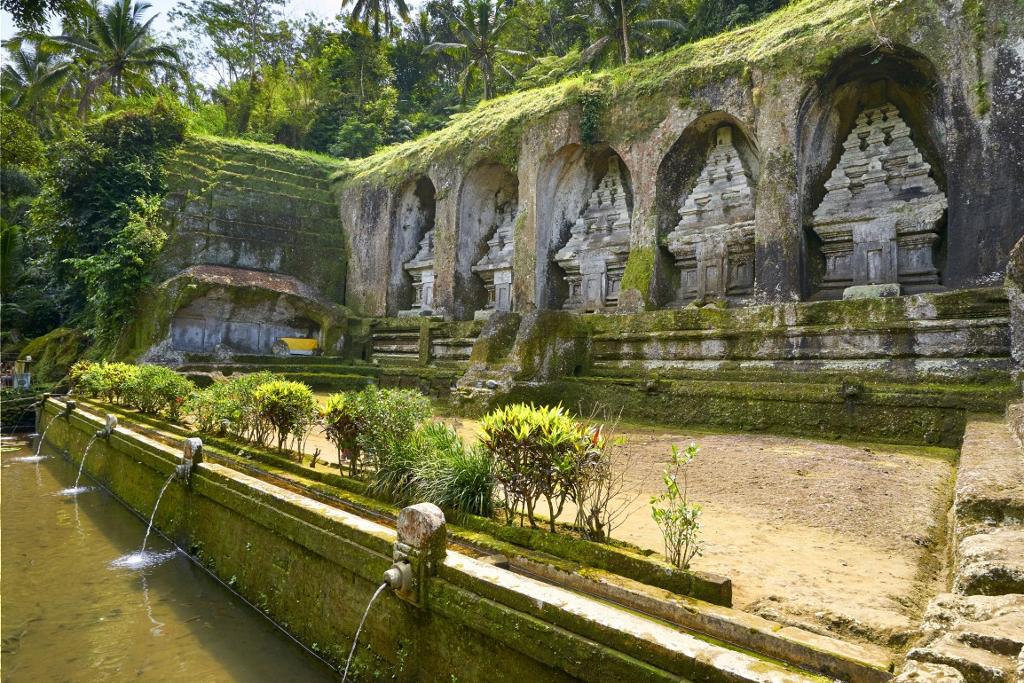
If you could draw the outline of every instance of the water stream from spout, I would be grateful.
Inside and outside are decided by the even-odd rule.
[[[167,489],[176,476],[176,472],[172,472],[161,489],[154,505],[140,550],[117,559],[111,565],[116,568],[141,569],[160,563],[174,555],[175,551],[160,553],[146,553],[146,547],[160,502]]]
[[[40,455],[41,449],[45,441],[45,437],[50,428],[56,421],[56,419],[51,419],[50,423],[45,427],[41,435],[37,444],[36,449],[32,457],[32,458],[37,460],[40,459]]]
[[[351,650],[347,660],[342,679],[342,683],[346,683],[349,670],[356,649],[360,634],[370,609],[378,597],[388,586],[387,582],[383,582],[377,589],[368,603],[355,634]]]
[[[73,486],[74,491],[78,489],[81,477],[83,472],[86,459],[91,448],[99,436],[99,434],[95,434],[88,443],[82,457],[75,482]]]
[[[143,541],[141,548],[139,552],[144,553],[153,525],[154,519],[161,500],[165,492],[177,474],[172,472],[161,489],[155,503]]]

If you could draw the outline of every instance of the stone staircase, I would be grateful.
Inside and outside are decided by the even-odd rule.
[[[923,618],[921,642],[909,652],[907,666],[898,681],[965,681],[969,683],[1019,683],[1024,680],[1024,454],[1006,420],[995,418],[974,418],[968,422],[963,443],[953,508],[954,554],[952,593],[939,594],[930,604]],[[1007,412],[1012,417],[1019,412],[1019,404]]]

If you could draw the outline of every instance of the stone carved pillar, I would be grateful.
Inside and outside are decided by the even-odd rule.
[[[938,227],[947,206],[947,200],[931,177],[930,168],[911,139],[910,130],[893,104],[886,103],[863,110],[843,144],[844,152],[825,186],[827,194],[813,214],[812,228],[821,239],[826,265],[820,297],[829,298],[914,293],[939,289],[939,274],[933,259]]]
[[[732,141],[733,127],[723,126],[715,131],[716,141],[692,191],[687,195],[680,208],[681,219],[666,241],[680,271],[680,283],[676,301],[677,305],[727,299],[743,303],[752,294],[754,281],[753,257],[754,253],[754,184]]]
[[[565,273],[565,280],[568,286],[568,294],[564,307],[569,310],[596,311],[613,308],[617,305],[621,280],[629,254],[630,216],[618,159],[611,158],[605,175],[592,193],[583,211],[572,227],[568,241],[555,255],[555,260]]]

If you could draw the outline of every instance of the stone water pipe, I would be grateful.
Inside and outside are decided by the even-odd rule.
[[[184,440],[183,444],[182,463],[176,466],[175,471],[175,476],[186,483],[190,481],[193,468],[202,461],[202,454],[203,444],[201,439],[197,437],[191,437]]]
[[[104,426],[95,432],[95,437],[100,438],[109,439],[118,426],[118,420],[116,416],[108,413],[105,417],[105,422]]]
[[[444,560],[446,552],[446,522],[442,511],[435,505],[428,502],[402,508],[397,523],[397,539],[393,547],[393,565],[383,574],[383,581],[402,599],[417,606],[424,606],[426,601],[426,584],[430,577],[436,575],[438,566]]]
[[[77,404],[74,400],[69,400],[65,402],[64,410],[59,415],[65,419],[69,419],[71,415],[77,408]]]

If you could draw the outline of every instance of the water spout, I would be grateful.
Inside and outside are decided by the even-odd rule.
[[[385,589],[389,587],[389,583],[386,579],[377,589],[369,601],[356,631],[351,649],[346,664],[343,675],[342,683],[346,683],[349,670],[356,649],[360,634],[370,609],[378,597]]]
[[[85,463],[89,452],[95,442],[100,436],[98,431],[89,441],[86,447],[81,460],[76,479],[72,488],[64,490],[66,494],[73,495],[81,491],[79,487],[80,480],[83,472]]]
[[[45,441],[46,434],[53,425],[55,421],[51,420],[51,421],[44,429],[36,445],[35,451],[32,457],[35,459],[41,459],[40,454],[42,446]]]
[[[160,502],[165,492],[174,478],[174,474],[171,474],[165,482],[157,498],[150,518],[140,551],[140,553],[144,553],[147,543]]]

